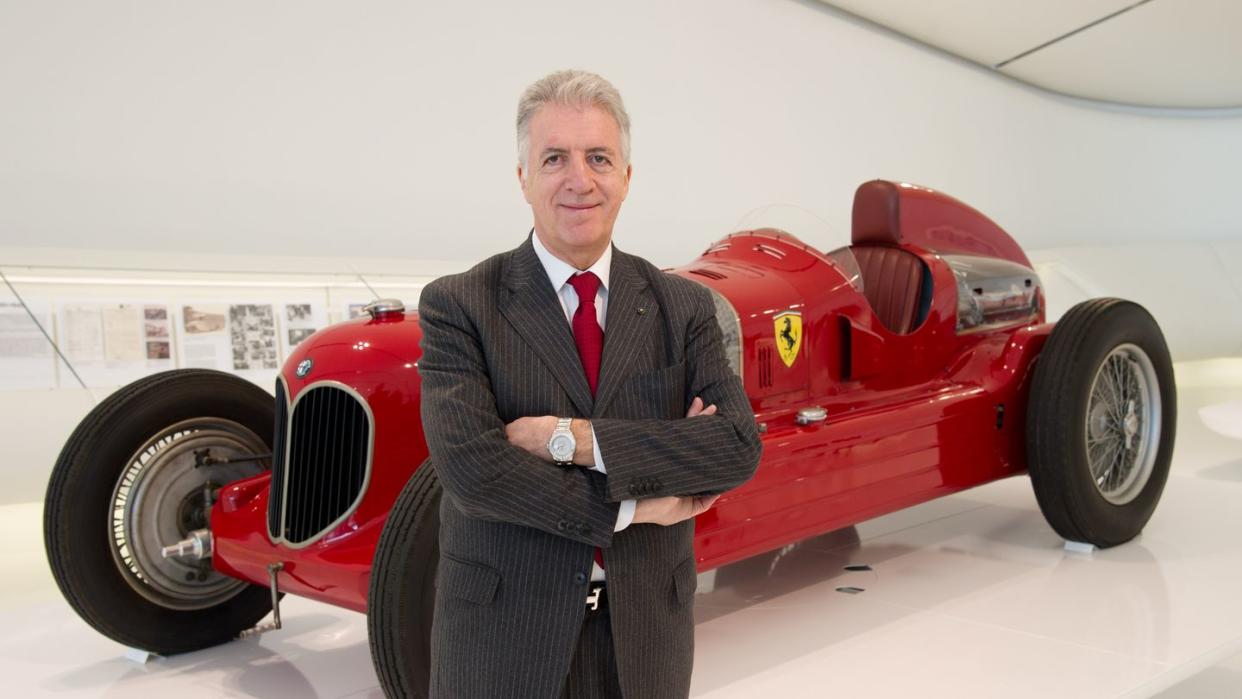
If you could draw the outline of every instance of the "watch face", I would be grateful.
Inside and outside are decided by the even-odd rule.
[[[557,436],[552,439],[549,451],[555,458],[562,459],[566,459],[572,455],[574,446],[570,438],[563,436]]]

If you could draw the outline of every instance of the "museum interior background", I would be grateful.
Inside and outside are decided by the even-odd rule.
[[[307,332],[352,315],[377,292],[415,305],[422,284],[522,241],[530,222],[514,173],[513,111],[520,89],[553,68],[580,67],[601,73],[619,86],[632,117],[634,179],[614,235],[617,246],[668,267],[691,259],[717,238],[741,228],[774,224],[825,251],[848,243],[851,197],[862,181],[881,178],[927,185],[965,201],[1000,223],[1029,252],[1045,285],[1051,319],[1086,297],[1117,295],[1143,303],[1164,328],[1184,385],[1242,387],[1242,84],[1235,61],[1215,64],[1218,90],[1179,95],[1193,104],[1154,106],[1075,98],[1021,81],[1021,64],[997,71],[847,13],[867,3],[766,0],[494,3],[336,2],[95,3],[56,1],[0,4],[0,270],[70,357],[77,376],[57,359],[9,287],[0,287],[0,443],[6,444],[0,504],[38,503],[61,443],[91,407],[116,387],[153,371],[204,365],[238,373],[270,390],[280,362]],[[1149,45],[1124,54],[1075,55],[1072,37],[1062,45],[1084,73],[1160,76],[1163,56],[1214,45],[1217,29],[1196,25],[1207,39],[1145,32]],[[1049,16],[1020,2],[981,2],[955,4],[1001,17],[1005,31],[1056,34],[1051,23],[1108,15],[1134,2],[1071,2]],[[1158,0],[1127,15],[1157,27],[1179,22],[1176,4]],[[1216,428],[1242,431],[1227,411]],[[1222,1],[1195,6],[1238,15]],[[920,3],[872,3],[916,12]],[[1138,53],[1151,60],[1133,67],[1122,60]]]

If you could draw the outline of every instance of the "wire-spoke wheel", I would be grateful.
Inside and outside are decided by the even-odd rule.
[[[1150,358],[1139,346],[1128,343],[1115,348],[1101,364],[1092,385],[1087,413],[1086,438],[1087,457],[1093,481],[1103,497],[1114,505],[1126,505],[1140,493],[1150,477],[1155,463],[1161,425],[1161,398],[1158,379]]]
[[[1029,471],[1041,509],[1053,528],[1066,539],[1108,547],[1128,541],[1140,532],[1153,513],[1168,475],[1176,423],[1176,395],[1170,358],[1164,338],[1153,318],[1140,305],[1118,299],[1097,299],[1073,306],[1058,322],[1036,362],[1028,404],[1027,449]]]

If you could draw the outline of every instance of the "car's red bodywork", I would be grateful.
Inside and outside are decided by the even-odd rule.
[[[854,211],[854,243],[897,246],[920,257],[930,275],[932,294],[924,320],[908,334],[893,333],[879,319],[867,297],[833,260],[789,235],[768,229],[730,235],[689,264],[671,271],[715,289],[732,303],[740,321],[742,377],[761,431],[765,451],[756,476],[697,519],[695,541],[699,570],[705,570],[954,492],[1025,471],[1025,407],[1032,365],[1053,326],[1044,320],[1042,306],[1028,319],[976,332],[957,331],[958,279],[941,255],[961,254],[1007,260],[1030,268],[1030,262],[1012,239],[984,216],[954,199],[924,188],[878,182],[860,188]],[[427,455],[419,409],[419,328],[415,312],[350,321],[326,329],[300,344],[281,374],[292,401],[304,386],[293,370],[305,357],[314,358],[316,382],[337,381],[355,389],[374,414],[376,427],[369,481],[360,503],[339,526],[307,547],[295,549],[270,541],[265,520],[271,477],[267,474],[225,486],[213,510],[214,566],[225,574],[266,585],[273,561],[285,564],[277,579],[283,591],[365,612],[372,558],[387,515],[403,485]],[[799,311],[804,326],[792,366],[770,358],[778,333],[772,317],[786,311]],[[799,410],[812,406],[826,408],[827,420],[803,425],[795,422]]]

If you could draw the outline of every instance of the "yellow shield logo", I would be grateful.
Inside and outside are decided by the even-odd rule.
[[[775,334],[779,354],[786,367],[792,367],[796,360],[801,346],[802,334],[802,322],[801,313],[796,311],[785,311],[774,316]]]

